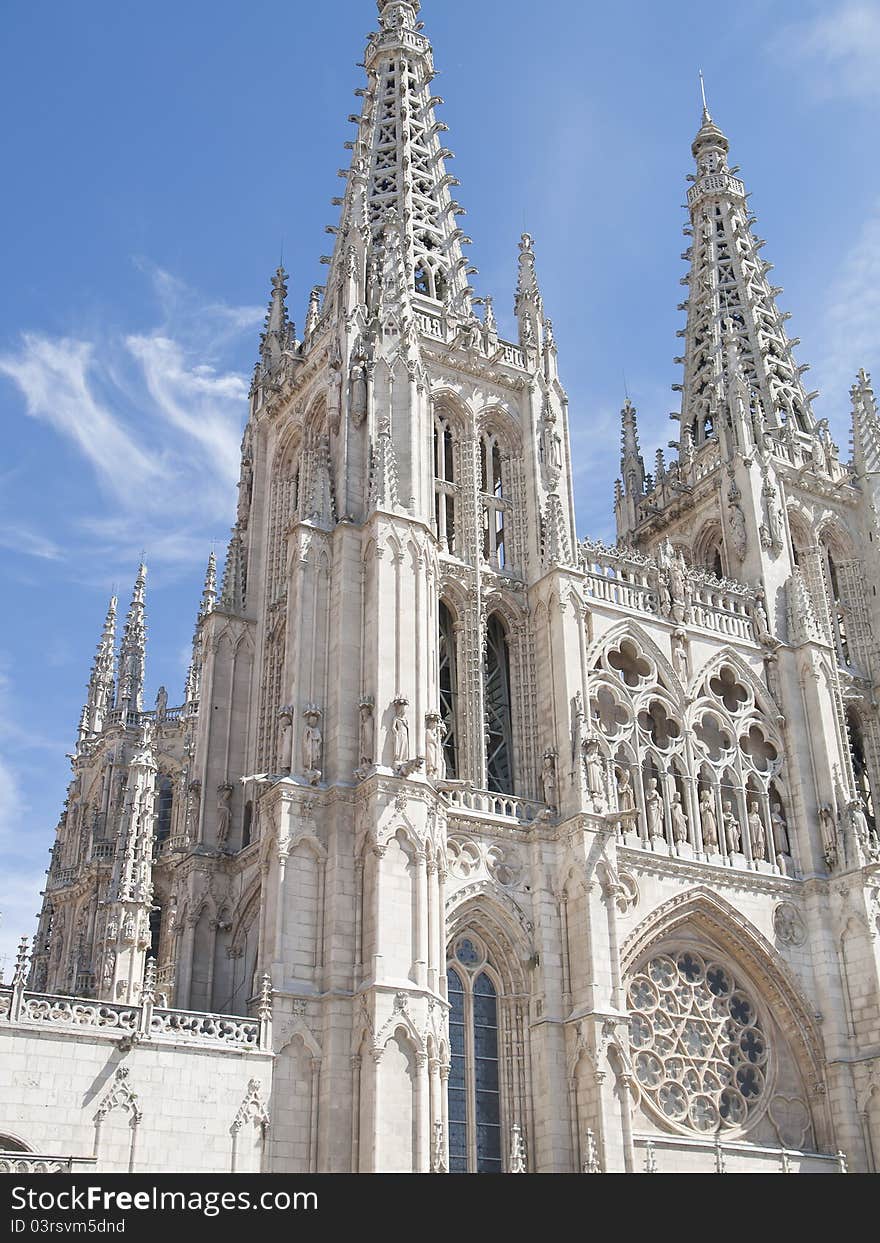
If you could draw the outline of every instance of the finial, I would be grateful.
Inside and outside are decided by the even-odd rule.
[[[700,68],[699,75],[702,103],[702,118],[704,124],[711,123],[712,118],[708,108],[704,77]]]

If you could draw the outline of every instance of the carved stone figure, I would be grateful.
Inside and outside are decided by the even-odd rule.
[[[833,809],[828,805],[822,805],[818,811],[825,862],[829,869],[833,869],[837,862],[838,854],[836,824]]]
[[[374,703],[372,697],[361,700],[359,707],[359,769],[365,771],[372,767],[375,761],[375,736]]]
[[[756,590],[752,608],[752,615],[755,632],[758,642],[767,647],[780,647],[779,641],[770,632],[768,617],[766,609],[766,599],[764,590],[760,587]]]
[[[850,824],[857,839],[863,846],[868,845],[870,835],[868,823],[861,800],[857,799],[849,803]]]
[[[650,778],[647,783],[645,791],[645,804],[648,833],[651,839],[659,839],[664,837],[664,803],[658,787],[658,782],[656,778]]]
[[[167,713],[168,695],[165,687],[160,685],[156,698],[156,717],[158,723],[165,719]]]
[[[703,788],[700,793],[699,802],[700,818],[703,842],[706,849],[713,852],[717,852],[719,843],[716,814],[712,792],[709,788]]]
[[[308,705],[304,713],[305,725],[302,738],[303,758],[305,774],[311,785],[317,785],[320,781],[322,774],[321,768],[323,739],[320,724],[322,713],[315,705]]]
[[[124,943],[129,944],[134,942],[136,938],[136,925],[133,913],[129,911],[125,916],[123,923],[122,934],[122,939]]]
[[[684,632],[676,632],[673,653],[674,667],[683,687],[687,688],[689,679],[689,663],[686,637]]]
[[[558,805],[557,756],[555,749],[549,748],[543,752],[542,763],[542,785],[545,805],[552,810],[556,810]]]
[[[616,773],[618,808],[621,813],[633,813],[635,809],[635,798],[629,769],[624,767],[617,767]]]
[[[766,859],[766,837],[764,825],[757,801],[752,801],[749,806],[748,823],[752,854],[753,858],[760,861]]]
[[[683,623],[687,618],[688,592],[685,562],[680,552],[676,552],[671,556],[668,572],[669,593],[671,598],[671,610],[674,620],[678,623]]]
[[[594,805],[603,804],[605,796],[605,775],[603,762],[599,747],[598,739],[594,736],[588,736],[584,743],[584,766],[588,791],[592,797]]]
[[[771,805],[771,813],[770,817],[777,856],[789,856],[791,852],[787,824],[781,803],[775,800]]]
[[[401,696],[394,700],[395,710],[395,716],[392,721],[391,729],[393,744],[393,756],[395,765],[406,764],[410,758],[409,735],[409,727],[406,715],[406,711],[409,701]]]
[[[745,517],[742,509],[737,503],[731,502],[728,506],[728,516],[729,528],[733,550],[740,562],[745,560],[748,544]]]
[[[429,777],[438,777],[442,780],[445,775],[445,766],[442,747],[443,731],[443,723],[439,713],[427,713],[426,718],[426,772]]]
[[[279,741],[278,745],[279,767],[282,774],[290,774],[292,767],[293,726],[293,707],[285,706],[280,709],[278,714],[279,722]]]
[[[672,804],[670,810],[670,815],[673,839],[676,844],[686,843],[688,839],[688,824],[687,817],[682,804],[682,797],[679,791],[675,791],[672,798]]]
[[[233,791],[233,786],[227,783],[218,786],[217,822],[216,839],[218,846],[224,847],[228,840],[232,817],[230,802]]]
[[[726,846],[729,854],[741,853],[741,829],[732,805],[729,801],[724,804],[723,823]]]
[[[197,779],[193,779],[189,784],[189,793],[186,825],[187,839],[192,842],[198,839],[201,792],[201,782]]]

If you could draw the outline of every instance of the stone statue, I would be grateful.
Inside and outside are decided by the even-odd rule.
[[[741,829],[731,803],[729,801],[724,804],[723,821],[725,840],[727,848],[729,854],[741,853]]]
[[[111,948],[105,952],[102,971],[102,987],[106,990],[111,987],[116,964],[116,954],[115,950]]]
[[[787,825],[781,802],[775,801],[771,805],[771,813],[770,817],[777,854],[777,858],[781,855],[790,856],[790,844]]]
[[[618,808],[621,813],[633,813],[635,809],[635,798],[629,769],[622,767],[617,767],[616,772]]]
[[[645,802],[648,833],[651,839],[662,839],[664,835],[664,803],[658,787],[658,782],[656,778],[650,778],[647,783],[645,794]]]
[[[779,641],[770,633],[768,617],[766,609],[766,598],[764,590],[760,587],[756,590],[752,608],[752,615],[755,632],[758,642],[767,647],[780,647]]]
[[[156,698],[156,718],[159,723],[167,716],[168,695],[165,687],[160,685]]]
[[[824,805],[818,808],[818,813],[821,831],[824,858],[829,870],[836,865],[838,855],[837,844],[837,832],[833,809],[828,805]]]
[[[672,798],[672,804],[670,812],[673,840],[677,844],[687,843],[688,839],[688,821],[682,803],[682,797],[679,791],[675,791]]]
[[[739,562],[745,561],[748,544],[745,517],[742,509],[736,502],[730,502],[728,506],[728,519],[732,545]]]
[[[293,707],[285,706],[278,711],[279,727],[279,741],[278,746],[279,768],[282,774],[291,774],[292,765]]]
[[[229,834],[231,822],[231,814],[230,802],[233,788],[228,782],[218,786],[217,822],[216,837],[217,845],[221,847],[226,845]]]
[[[758,802],[753,800],[749,803],[748,825],[753,859],[760,861],[766,859],[766,836],[763,821],[760,814]]]
[[[198,837],[201,793],[201,782],[197,779],[193,779],[189,784],[189,799],[186,823],[187,836],[189,841],[196,841]]]
[[[605,776],[603,763],[598,740],[595,736],[588,736],[584,742],[584,755],[583,759],[588,791],[592,797],[595,805],[603,803],[605,796]]]
[[[703,788],[700,793],[699,800],[699,807],[703,842],[705,849],[717,852],[719,843],[716,814],[711,789]]]
[[[443,724],[440,715],[434,712],[426,714],[426,772],[429,777],[442,777],[441,769],[443,766],[441,729]]]
[[[686,636],[684,632],[676,632],[673,657],[675,669],[683,687],[687,688],[689,679],[689,665]]]
[[[687,612],[688,594],[687,581],[684,560],[680,552],[676,552],[671,556],[668,572],[669,593],[671,597],[671,610],[674,620],[679,623],[683,623],[686,619]]]
[[[361,701],[359,707],[359,769],[364,772],[373,766],[375,759],[375,739],[374,702],[370,697]]]
[[[408,699],[401,697],[394,699],[395,713],[391,727],[393,743],[393,755],[395,765],[406,764],[410,758],[409,751],[409,728],[406,716],[406,709],[408,705]]]
[[[557,760],[557,753],[553,748],[549,748],[543,753],[542,762],[542,784],[545,805],[552,810],[556,810],[558,805]]]
[[[323,739],[320,724],[322,713],[315,705],[309,704],[305,710],[304,717],[306,723],[302,738],[303,756],[305,775],[311,785],[317,785],[321,779],[322,773],[321,768]]]

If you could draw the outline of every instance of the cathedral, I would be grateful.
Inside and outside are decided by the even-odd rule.
[[[141,565],[125,616],[112,599],[94,658],[35,938],[23,941],[12,981],[0,988],[0,1170],[272,1172],[854,1172],[880,1169],[880,653],[880,415],[866,372],[852,386],[852,460],[843,461],[807,389],[727,138],[704,105],[688,180],[680,397],[674,454],[644,461],[634,406],[623,406],[615,545],[577,536],[566,388],[532,237],[521,237],[515,297],[516,340],[501,338],[490,295],[476,296],[427,35],[415,0],[378,0],[378,29],[370,34],[325,284],[312,290],[300,333],[288,313],[287,273],[276,270],[244,427],[236,519],[221,575],[209,560],[182,698],[144,703],[147,569]]]

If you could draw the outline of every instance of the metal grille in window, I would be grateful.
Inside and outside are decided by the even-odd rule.
[[[645,1101],[665,1122],[704,1134],[744,1129],[764,1104],[767,1090],[768,1045],[754,1002],[729,969],[688,949],[672,955],[659,955],[644,965],[629,984],[630,1038],[636,1075]]]
[[[490,790],[505,793],[513,793],[511,708],[509,652],[504,626],[497,614],[492,614],[487,625],[487,647],[485,677],[485,699],[487,750],[487,783]]]
[[[440,715],[446,730],[443,744],[446,772],[448,778],[455,779],[458,774],[457,709],[458,691],[456,653],[453,620],[446,605],[441,602],[439,608],[438,642],[439,654],[439,685]]]

